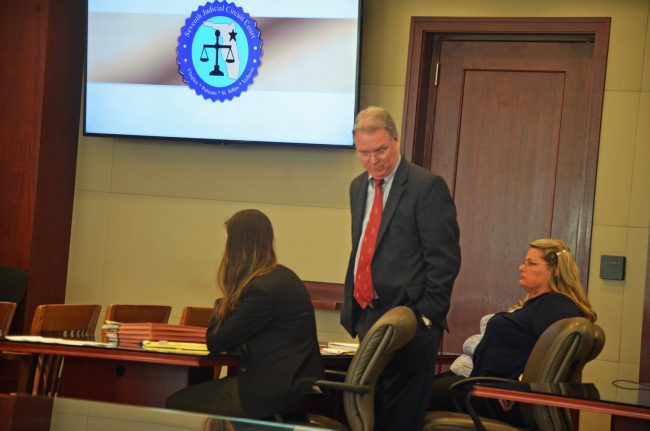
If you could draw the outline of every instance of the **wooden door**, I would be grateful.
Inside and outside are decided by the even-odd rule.
[[[462,266],[454,288],[449,316],[450,335],[445,338],[443,350],[461,352],[463,340],[478,332],[480,318],[486,314],[506,309],[525,295],[517,283],[519,263],[525,254],[528,242],[538,238],[549,237],[564,239],[574,252],[587,280],[597,144],[592,135],[594,115],[600,116],[600,109],[593,111],[594,59],[597,48],[591,36],[561,38],[519,35],[480,37],[476,35],[437,35],[431,39],[431,54],[424,55],[423,66],[436,87],[432,90],[420,85],[418,127],[414,126],[412,139],[405,138],[405,155],[442,176],[448,181],[456,202],[461,233]],[[603,79],[599,84],[601,104]]]

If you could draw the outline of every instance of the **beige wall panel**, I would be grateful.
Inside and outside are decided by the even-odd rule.
[[[601,360],[600,355],[598,358],[588,363],[585,367],[583,371],[582,381],[587,382],[592,382],[602,387],[602,391],[599,390],[603,398],[614,398],[616,395],[616,388],[611,383],[612,381],[618,379],[619,367],[617,362]]]
[[[76,190],[110,192],[112,162],[112,158],[114,143],[114,139],[110,138],[86,137],[80,136],[78,147],[76,173]]]
[[[618,378],[618,363],[614,362],[601,360],[602,353],[598,358],[588,363],[583,370],[582,382],[592,382],[601,387],[606,389],[600,392],[602,397],[616,397],[616,389],[609,383]],[[580,431],[603,431],[610,430],[610,416],[592,413],[580,412]]]
[[[301,279],[337,283],[343,283],[351,248],[350,229],[350,215],[348,209],[336,209],[309,207],[267,206],[256,206],[267,214],[273,223],[276,241],[276,249],[279,262],[284,264],[293,269]]]
[[[617,389],[616,400],[623,402],[627,402],[632,404],[636,403],[639,392],[635,390],[628,389],[635,386],[624,382],[620,382]],[[639,377],[639,367],[638,363],[631,364],[622,362],[619,365],[618,379],[630,381],[638,381]]]
[[[594,224],[625,226],[628,221],[628,215],[632,183],[632,168],[634,161],[634,145],[636,137],[636,127],[638,115],[639,93],[627,92],[609,92],[605,93],[598,165],[598,174],[596,186]]]
[[[646,269],[647,262],[646,255],[648,248],[648,229],[629,228],[626,256],[626,270],[621,328],[621,342],[620,361],[637,364],[637,373],[640,360],[641,350],[640,352],[643,313]]]
[[[211,201],[137,196],[114,194],[111,200],[107,236],[103,303],[146,303],[172,305],[176,315],[184,305],[198,305],[211,306],[216,296],[214,281],[216,262],[223,250],[224,236],[222,225],[227,216],[242,207],[239,203],[220,203]]]
[[[637,125],[637,131],[635,145],[633,175],[629,219],[629,226],[650,228],[650,92],[640,92],[639,111]],[[647,64],[650,69],[650,56],[647,60]]]
[[[648,11],[650,3],[646,0],[628,0],[615,2],[603,0],[604,5],[610,8],[603,7],[604,16],[612,16],[611,24],[607,71],[605,89],[612,91],[640,91],[641,85],[642,73]]]
[[[362,84],[373,85],[404,85],[408,52],[408,46],[411,15],[417,15],[413,2],[406,2],[394,0],[369,0],[365,2],[363,13],[362,59],[361,80]]]
[[[116,143],[111,190],[116,193],[121,193],[241,202],[255,202],[340,208],[347,208],[347,188],[349,179],[357,171],[352,149],[331,149],[235,145],[231,146],[205,145],[193,143],[157,142],[125,142]]]
[[[59,414],[59,410],[58,406],[53,408],[56,413],[52,417],[50,429],[53,431],[88,431],[88,422],[86,417],[82,415],[70,414]]]
[[[121,195],[116,195],[111,202],[106,252],[104,302],[149,302],[173,305],[173,316],[180,316],[180,309],[186,305],[211,306],[217,295],[214,279],[218,262],[221,257],[225,241],[224,221],[236,211],[246,208],[258,208],[267,214],[273,222],[276,235],[276,245],[279,261],[294,269],[302,279],[342,283],[350,250],[348,211],[322,208],[277,206],[272,205]]]
[[[76,191],[75,196],[73,214],[70,251],[67,278],[66,303],[101,303],[103,294],[103,282],[104,260],[106,241],[109,200],[109,194],[101,192],[92,192]]]
[[[642,91],[646,92],[650,92],[650,25],[647,24],[650,23],[650,8],[649,6],[646,22],[646,29],[645,48],[644,61],[642,83]]]
[[[610,415],[588,412],[584,411],[580,411],[579,416],[579,431],[610,431],[611,424],[610,423],[611,419]]]
[[[618,361],[620,353],[621,331],[621,322],[623,310],[623,303],[625,288],[625,281],[619,281],[603,280],[599,278],[600,260],[600,255],[625,255],[627,251],[627,228],[603,226],[594,226],[592,240],[592,246],[590,263],[589,286],[588,293],[590,301],[598,316],[597,322],[604,330],[606,334],[606,343],[599,359],[609,361]]]
[[[401,129],[403,114],[404,95],[405,87],[401,85],[382,86],[378,85],[362,85],[362,91],[360,107],[364,108],[370,105],[376,105],[384,107],[390,111],[398,127],[398,131],[401,135]]]

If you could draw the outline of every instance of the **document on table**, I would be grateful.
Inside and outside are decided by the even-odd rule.
[[[144,350],[178,354],[184,354],[201,356],[205,356],[209,354],[206,343],[179,342],[165,341],[155,341],[145,340],[141,343]]]
[[[334,342],[328,342],[326,346],[321,346],[320,350],[322,355],[354,355],[358,349],[359,345],[358,343]]]
[[[10,341],[25,342],[34,342],[50,344],[57,344],[73,346],[105,347],[112,347],[107,343],[82,340],[66,339],[62,338],[50,337],[35,336],[27,335],[10,335],[5,337],[5,339]]]

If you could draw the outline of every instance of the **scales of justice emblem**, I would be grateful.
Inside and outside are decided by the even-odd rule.
[[[256,23],[243,9],[232,3],[218,1],[207,3],[192,13],[182,29],[177,50],[179,69],[185,83],[198,94],[209,100],[223,102],[239,96],[248,89],[257,73],[262,53],[262,43]]]
[[[227,48],[228,50],[225,56],[225,62],[231,64],[235,63],[235,59],[232,47],[234,45],[228,44],[220,44],[219,41],[221,33],[219,29],[215,29],[215,44],[203,44],[203,48],[201,52],[200,59],[201,62],[209,62],[210,58],[206,49],[215,49],[215,54],[219,53],[218,49],[223,49]],[[224,76],[224,75],[219,66],[219,59],[220,55],[214,55],[214,65],[213,70],[208,73],[212,76]],[[236,37],[236,33],[233,33],[233,38]],[[204,25],[208,24],[207,21]]]

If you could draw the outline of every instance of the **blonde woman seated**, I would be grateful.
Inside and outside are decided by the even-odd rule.
[[[224,351],[240,353],[238,376],[200,383],[182,390],[169,397],[165,405],[169,408],[236,417],[264,418],[282,412],[303,398],[313,381],[324,376],[317,338],[315,314],[310,297],[303,283],[293,271],[277,263],[273,245],[273,230],[270,220],[260,211],[251,209],[237,212],[226,223],[227,240],[217,279],[224,298],[217,302],[213,319],[207,331],[206,340],[211,354],[217,355]]]
[[[594,322],[597,316],[592,309],[580,281],[580,274],[574,258],[568,247],[563,241],[554,239],[539,239],[530,243],[525,258],[519,267],[519,285],[526,291],[526,296],[508,311],[497,313],[489,319],[483,336],[473,354],[473,368],[470,376],[491,376],[518,379],[523,372],[527,360],[538,338],[553,323],[564,318],[582,316]],[[429,410],[454,410],[449,391],[449,386],[465,377],[454,375],[447,375],[434,380],[434,388]],[[520,424],[520,419],[517,409],[510,411],[509,406],[502,404],[500,419],[516,424]]]

